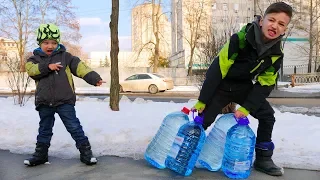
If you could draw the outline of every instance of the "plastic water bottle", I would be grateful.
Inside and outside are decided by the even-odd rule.
[[[190,110],[184,107],[181,111],[171,113],[166,116],[163,121],[159,129],[154,137],[148,146],[145,152],[144,156],[147,161],[156,168],[163,169],[165,168],[165,161],[178,131],[180,127],[189,122],[189,117],[188,117]]]
[[[251,172],[251,168],[256,138],[255,134],[249,126],[249,121],[247,117],[237,119],[237,124],[230,129],[227,134],[226,142],[225,147],[225,151],[222,164],[222,170],[227,177],[235,179],[242,178],[248,178]]]
[[[221,167],[224,153],[226,138],[227,133],[230,128],[237,124],[236,118],[235,118],[233,113],[229,113],[223,115],[215,121],[214,127],[212,129],[208,135],[206,139],[203,147],[200,153],[197,164],[196,165],[197,168],[205,168],[209,170],[210,171],[218,171]]]
[[[184,176],[188,176],[191,174],[203,145],[206,137],[205,132],[202,126],[203,118],[198,115],[194,120],[194,121],[184,125],[180,128],[174,141],[165,163],[166,167]]]

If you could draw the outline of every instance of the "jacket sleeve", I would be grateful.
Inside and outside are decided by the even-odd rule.
[[[72,74],[76,76],[85,80],[88,84],[96,86],[97,83],[102,79],[99,74],[94,71],[89,67],[82,61],[77,57],[73,55],[70,63],[70,67]]]
[[[52,72],[49,68],[49,62],[44,61],[40,61],[40,62],[36,60],[35,56],[33,56],[28,59],[26,64],[25,65],[26,70],[29,76],[33,79],[37,81],[41,79],[42,77],[46,76],[51,72]]]
[[[274,88],[275,85],[277,80],[278,75],[278,71],[283,60],[283,56],[281,56],[275,63],[263,72],[258,75],[257,77],[257,81],[254,85],[253,88],[242,106],[247,112],[245,114],[251,113],[255,113],[263,104]]]
[[[238,34],[233,34],[230,39],[223,47],[208,69],[206,75],[198,100],[206,104],[210,101],[216,89],[220,83],[222,79],[224,79],[227,74],[229,70],[229,69],[234,62],[238,54],[239,48],[239,38]]]

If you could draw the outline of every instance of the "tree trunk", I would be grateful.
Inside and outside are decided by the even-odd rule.
[[[111,110],[115,111],[119,111],[119,89],[120,87],[119,82],[118,61],[119,45],[118,34],[118,30],[119,10],[119,0],[112,0],[112,8],[111,21],[109,25],[110,26],[111,36],[111,50],[110,54],[111,60],[111,70],[110,72],[111,76],[110,97],[110,106]]]
[[[18,14],[18,22],[19,36],[18,49],[20,64],[20,72],[25,72],[24,54],[24,48],[25,48],[23,44],[24,43],[23,40],[24,42],[23,35],[23,29],[22,16],[21,12],[19,13]]]
[[[192,70],[193,62],[194,48],[192,48],[191,50],[190,61],[189,59],[188,70],[188,76],[192,76]]]
[[[310,5],[309,14],[310,18],[309,31],[309,49],[310,47],[309,54],[308,71],[308,73],[311,73],[312,64],[313,52],[313,5],[312,1],[314,0],[310,0]]]
[[[157,73],[158,72],[159,60],[159,43],[156,43],[155,48],[154,63],[153,69],[153,73]]]
[[[159,22],[160,18],[159,13],[159,9],[161,1],[161,0],[159,2],[159,6],[156,6],[156,4],[155,0],[152,0],[152,17],[153,29],[153,33],[155,37],[155,47],[154,58],[153,69],[153,73],[157,73],[158,72],[159,58],[159,46],[160,42],[159,33]]]

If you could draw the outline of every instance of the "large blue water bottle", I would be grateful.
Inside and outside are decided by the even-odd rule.
[[[244,178],[248,178],[251,172],[251,168],[254,151],[255,146],[256,138],[255,134],[249,126],[249,121],[247,117],[237,119],[237,124],[230,129],[227,134],[226,142],[225,147],[225,151],[222,164],[222,170],[227,177],[235,179]]]
[[[156,168],[163,169],[165,168],[165,161],[178,131],[180,127],[189,122],[189,117],[188,117],[190,110],[185,107],[180,111],[171,113],[166,116],[163,121],[159,129],[156,134],[152,140],[149,144],[145,152],[144,156],[147,161]]]
[[[203,117],[197,116],[194,121],[184,125],[180,128],[173,143],[165,163],[166,167],[184,176],[188,176],[191,174],[199,155],[200,150],[201,150],[205,140],[206,135],[204,130],[202,126],[203,121]]]
[[[214,126],[208,135],[206,139],[203,147],[200,153],[197,164],[196,165],[197,168],[205,168],[209,170],[210,171],[217,171],[221,168],[225,145],[226,139],[226,137],[228,130],[236,124],[237,124],[236,118],[235,118],[233,113],[229,113],[223,115],[215,121]]]

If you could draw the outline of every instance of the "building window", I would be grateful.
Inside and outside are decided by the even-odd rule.
[[[223,10],[226,11],[228,10],[228,6],[227,3],[223,3]]]
[[[238,13],[239,8],[239,4],[235,3],[234,5],[234,9],[235,13]]]
[[[217,8],[217,4],[215,3],[213,3],[212,8],[214,10],[218,9]]]

